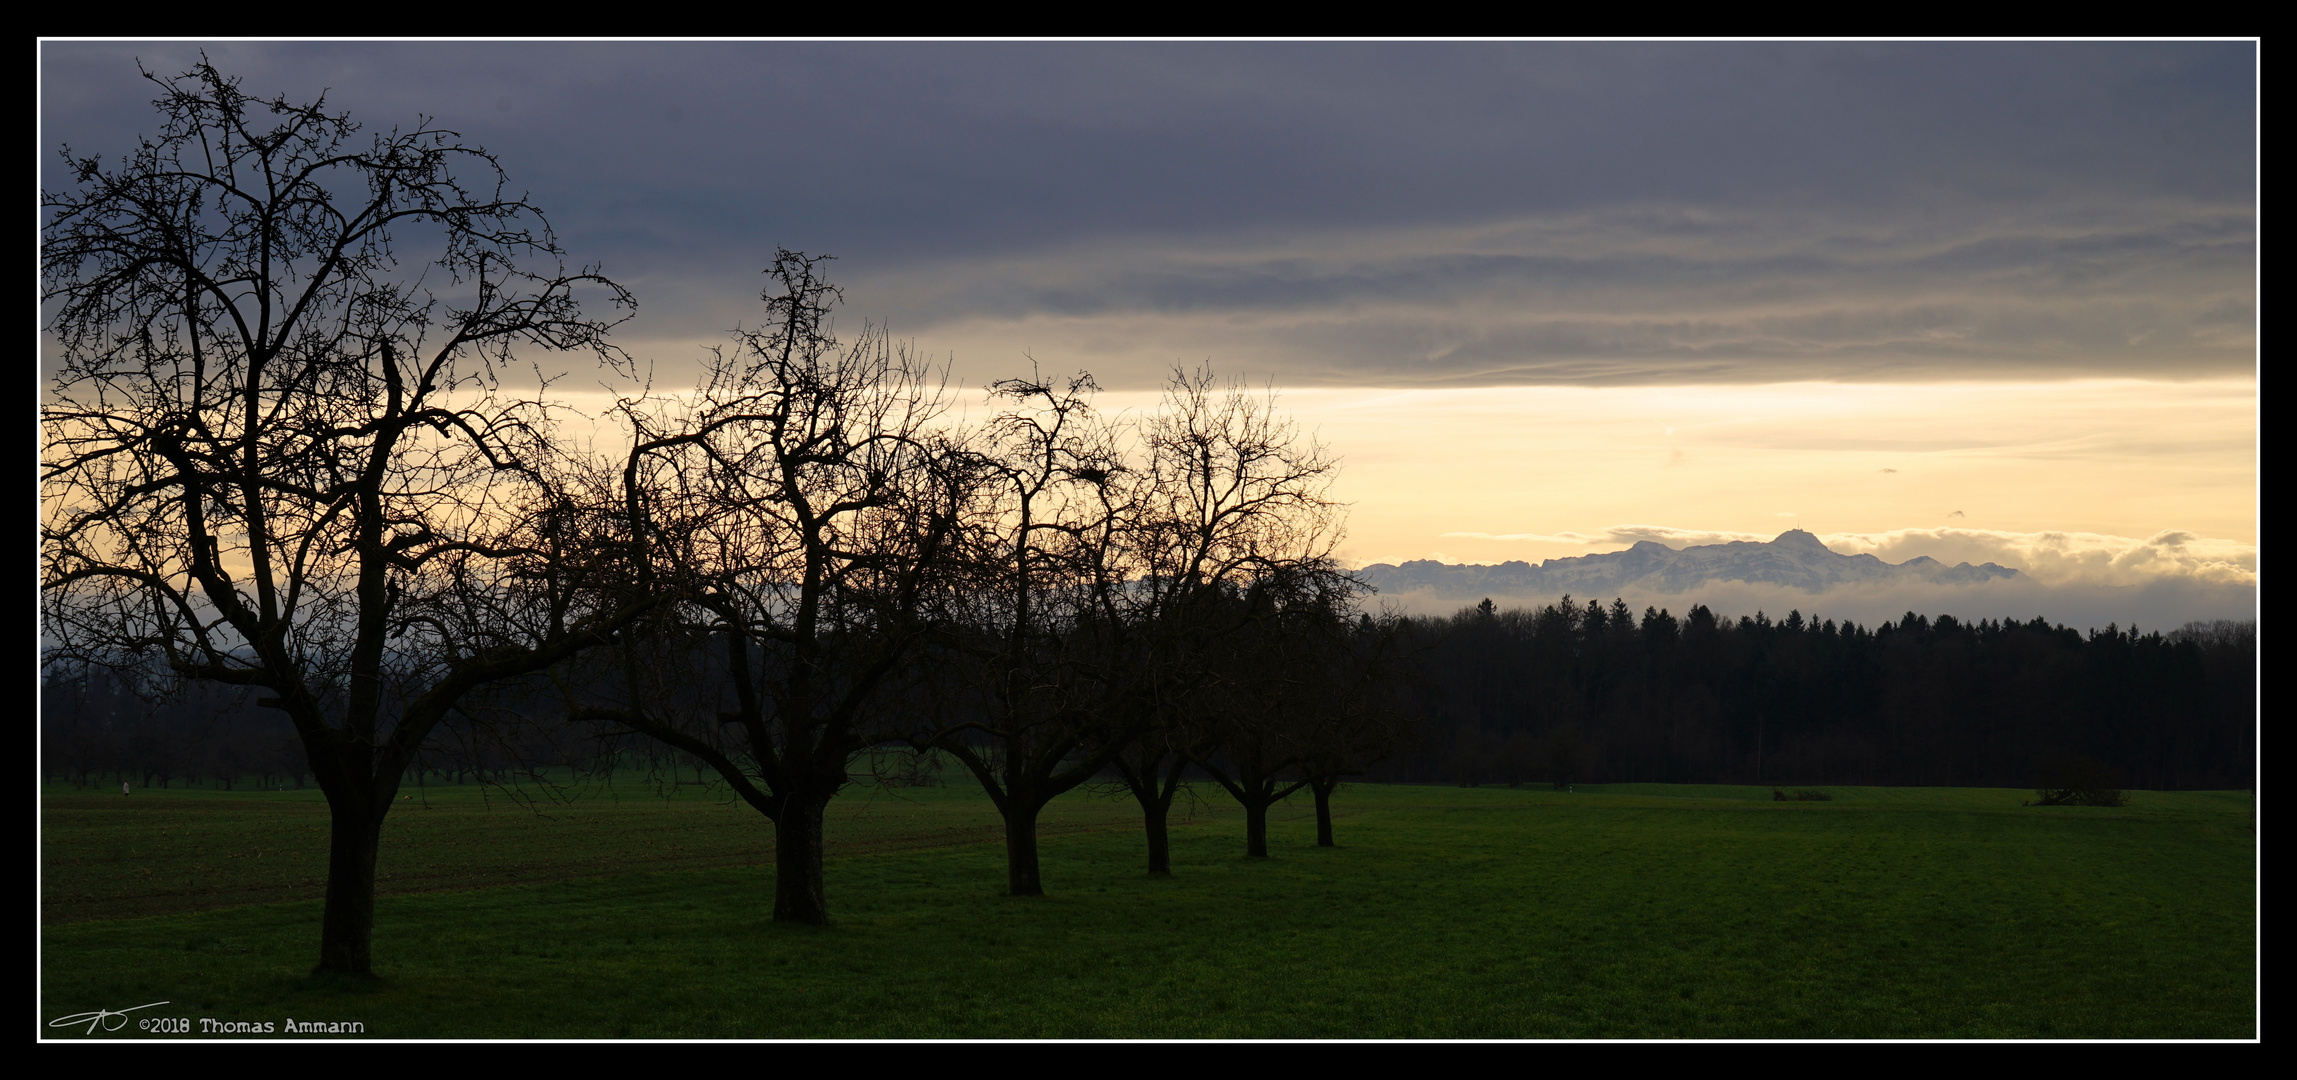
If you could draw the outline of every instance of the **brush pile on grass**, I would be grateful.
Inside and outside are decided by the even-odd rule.
[[[2128,793],[2120,789],[2102,786],[2092,787],[2078,787],[2043,787],[2037,789],[2038,799],[2021,803],[2027,806],[2053,806],[2057,805],[2122,807],[2128,805]]]
[[[2093,759],[2078,758],[2053,764],[2046,772],[2046,778],[2036,790],[2037,799],[2021,803],[2026,806],[2095,806],[2122,807],[2128,805],[2129,797],[2101,763]]]

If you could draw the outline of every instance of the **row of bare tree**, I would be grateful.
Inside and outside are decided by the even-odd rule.
[[[764,322],[711,355],[691,392],[657,393],[607,335],[635,300],[594,268],[571,269],[538,209],[510,193],[492,156],[427,123],[367,136],[321,101],[257,100],[205,63],[178,79],[153,76],[166,126],[117,163],[65,151],[72,186],[43,194],[42,294],[54,374],[43,409],[43,615],[48,664],[248,687],[292,722],[334,821],[319,968],[368,973],[378,835],[403,780],[442,731],[475,722],[488,695],[551,686],[564,719],[610,738],[644,737],[705,762],[776,828],[776,919],[824,921],[822,818],[864,752],[891,743],[953,755],[978,777],[1006,818],[1012,892],[1042,892],[1034,824],[1047,801],[1112,768],[1141,798],[1154,870],[1165,870],[1164,823],[1184,761],[1208,770],[1247,807],[1253,853],[1264,853],[1266,806],[1306,783],[1323,809],[1335,780],[1381,754],[1397,728],[1375,687],[1392,634],[1358,609],[1362,589],[1328,557],[1339,532],[1329,458],[1251,393],[1201,372],[1175,376],[1162,412],[1128,425],[1094,411],[1090,376],[993,383],[987,418],[967,423],[942,371],[874,326],[841,343],[821,257],[780,251],[769,271]],[[633,383],[602,420],[624,448],[603,456],[578,447],[536,356],[587,356]]]
[[[1042,894],[1035,822],[1049,801],[1113,767],[1142,800],[1155,872],[1167,872],[1163,828],[1180,770],[1192,762],[1218,778],[1247,808],[1251,852],[1264,855],[1266,807],[1302,784],[1329,785],[1387,744],[1394,723],[1370,683],[1391,634],[1358,611],[1363,588],[1328,557],[1338,532],[1327,456],[1294,434],[1265,398],[1199,373],[1175,375],[1161,410],[1138,424],[1120,424],[1093,409],[1091,377],[1009,379],[990,386],[991,414],[972,428],[955,424],[941,375],[876,331],[843,345],[828,332],[837,292],[821,278],[821,258],[780,252],[765,300],[772,322],[714,355],[699,393],[672,402],[632,399],[619,407],[637,436],[614,485],[624,514],[587,532],[594,551],[571,560],[615,567],[605,580],[632,583],[629,604],[666,589],[678,595],[619,636],[613,665],[566,691],[575,720],[648,737],[702,759],[777,828],[777,919],[824,920],[822,815],[865,749],[893,742],[948,754],[977,777],[1005,819],[1011,892]]]

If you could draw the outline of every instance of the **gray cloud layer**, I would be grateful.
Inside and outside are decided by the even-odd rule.
[[[253,92],[315,93],[378,127],[430,113],[498,152],[583,261],[601,261],[639,290],[645,308],[631,335],[669,350],[754,316],[758,269],[775,244],[841,253],[855,306],[941,349],[946,338],[1006,364],[1024,346],[1100,364],[1115,385],[1149,380],[1174,358],[1208,356],[1284,380],[1390,384],[1894,378],[2003,374],[2197,374],[2249,369],[2254,343],[2256,48],[2253,44],[638,43],[221,43],[205,48]],[[155,121],[132,61],[171,73],[195,60],[200,44],[48,43],[41,47],[43,141],[118,154]]]
[[[2253,363],[2255,229],[2247,208],[2196,204],[2077,208],[1949,225],[1865,215],[1629,208],[1459,230],[1419,230],[1173,246],[1143,242],[1119,251],[1056,251],[968,266],[944,264],[872,279],[893,306],[934,323],[1036,320],[1033,336],[1131,359],[1092,340],[1102,326],[1134,324],[1126,338],[1166,349],[1224,342],[1264,370],[1302,382],[1403,385],[1922,378],[2048,374],[2193,375],[2246,371]]]

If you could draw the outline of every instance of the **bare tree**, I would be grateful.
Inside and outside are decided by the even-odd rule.
[[[1007,406],[987,424],[977,456],[986,484],[970,518],[966,603],[949,639],[959,663],[948,683],[957,693],[941,723],[912,737],[916,746],[944,750],[975,775],[1004,819],[1010,895],[1043,895],[1036,824],[1044,805],[1096,775],[1133,734],[1120,703],[1137,689],[1137,674],[1109,661],[1129,637],[1112,601],[1124,586],[1119,541],[1127,516],[1127,474],[1112,431],[1094,414],[1089,397],[1098,388],[1082,372],[1060,386],[1036,377],[993,383],[990,398]]]
[[[1338,505],[1327,494],[1338,467],[1315,441],[1302,438],[1268,395],[1220,382],[1209,369],[1174,372],[1161,411],[1147,424],[1145,480],[1128,542],[1136,583],[1124,593],[1130,622],[1142,628],[1141,665],[1151,676],[1144,698],[1173,755],[1156,754],[1154,743],[1119,764],[1118,773],[1143,807],[1153,872],[1169,869],[1169,852],[1160,840],[1182,769],[1194,762],[1247,806],[1249,851],[1264,856],[1266,806],[1292,791],[1276,778],[1297,764],[1307,747],[1272,719],[1288,707],[1275,682],[1292,676],[1267,665],[1280,638],[1268,617],[1278,606],[1350,586],[1329,555],[1341,536]]]
[[[977,776],[1006,820],[1010,893],[1042,895],[1035,822],[1048,801],[1113,768],[1142,805],[1154,873],[1170,873],[1166,822],[1185,762],[1179,743],[1205,736],[1186,710],[1225,673],[1211,665],[1226,640],[1241,638],[1251,621],[1236,600],[1249,590],[1299,578],[1310,568],[1328,569],[1334,506],[1323,495],[1333,469],[1318,447],[1301,443],[1270,402],[1201,372],[1176,374],[1131,463],[1118,434],[1091,410],[1092,380],[1083,373],[1059,385],[1037,377],[994,384],[991,397],[1007,406],[983,431],[979,458],[990,481],[967,529],[970,572],[953,642],[959,658],[942,681],[965,689],[941,723],[914,741],[949,753]]]
[[[1267,811],[1319,775],[1309,764],[1319,751],[1330,752],[1334,741],[1326,737],[1336,703],[1328,680],[1333,678],[1329,623],[1333,616],[1331,593],[1347,591],[1349,578],[1329,567],[1304,567],[1296,574],[1262,579],[1237,601],[1244,626],[1225,637],[1212,666],[1217,683],[1181,728],[1192,733],[1183,743],[1190,761],[1206,772],[1246,810],[1247,856],[1267,857]]]
[[[970,463],[940,427],[947,394],[932,367],[873,327],[841,347],[827,320],[841,294],[822,277],[822,257],[781,250],[769,270],[768,323],[714,354],[699,392],[683,406],[631,400],[622,407],[638,432],[620,479],[635,558],[645,574],[679,573],[696,584],[677,618],[659,623],[641,661],[633,644],[613,693],[585,692],[571,715],[658,740],[706,763],[776,827],[775,920],[819,924],[829,919],[823,874],[823,815],[861,753],[903,728],[897,679],[916,644],[943,624],[957,530],[972,495]],[[724,659],[706,665],[704,643]]]
[[[630,294],[593,270],[570,271],[539,210],[507,192],[495,158],[426,121],[361,140],[348,117],[281,97],[258,101],[205,62],[178,78],[151,75],[165,127],[117,163],[64,150],[71,188],[43,194],[42,294],[58,372],[43,406],[42,596],[48,660],[148,674],[155,655],[177,676],[261,688],[259,704],[288,714],[333,814],[319,970],[368,974],[378,833],[410,760],[439,721],[475,688],[539,670],[608,638],[654,600],[593,587],[595,579],[565,560],[553,524],[576,512],[579,494],[562,485],[543,391],[506,388],[514,348],[530,346],[623,362],[584,300],[628,309]]]
[[[1335,847],[1330,799],[1345,777],[1359,775],[1408,746],[1414,731],[1410,712],[1396,700],[1401,688],[1402,630],[1399,619],[1353,612],[1359,598],[1352,580],[1326,594],[1340,603],[1319,602],[1294,628],[1305,639],[1293,652],[1311,674],[1306,686],[1315,702],[1303,735],[1305,749],[1299,768],[1314,798],[1319,846]]]

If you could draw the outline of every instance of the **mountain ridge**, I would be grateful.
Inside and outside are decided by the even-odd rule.
[[[1451,564],[1430,560],[1372,564],[1356,572],[1380,592],[1619,593],[1630,591],[1682,592],[1713,582],[1741,582],[1786,586],[1815,594],[1845,583],[1891,583],[1972,584],[2024,576],[2017,570],[1989,562],[1974,567],[1966,562],[1950,567],[1926,555],[1892,565],[1870,554],[1845,555],[1834,552],[1813,534],[1794,528],[1769,541],[1735,541],[1675,549],[1644,539],[1622,551],[1544,560],[1537,567],[1521,559],[1495,564]]]

